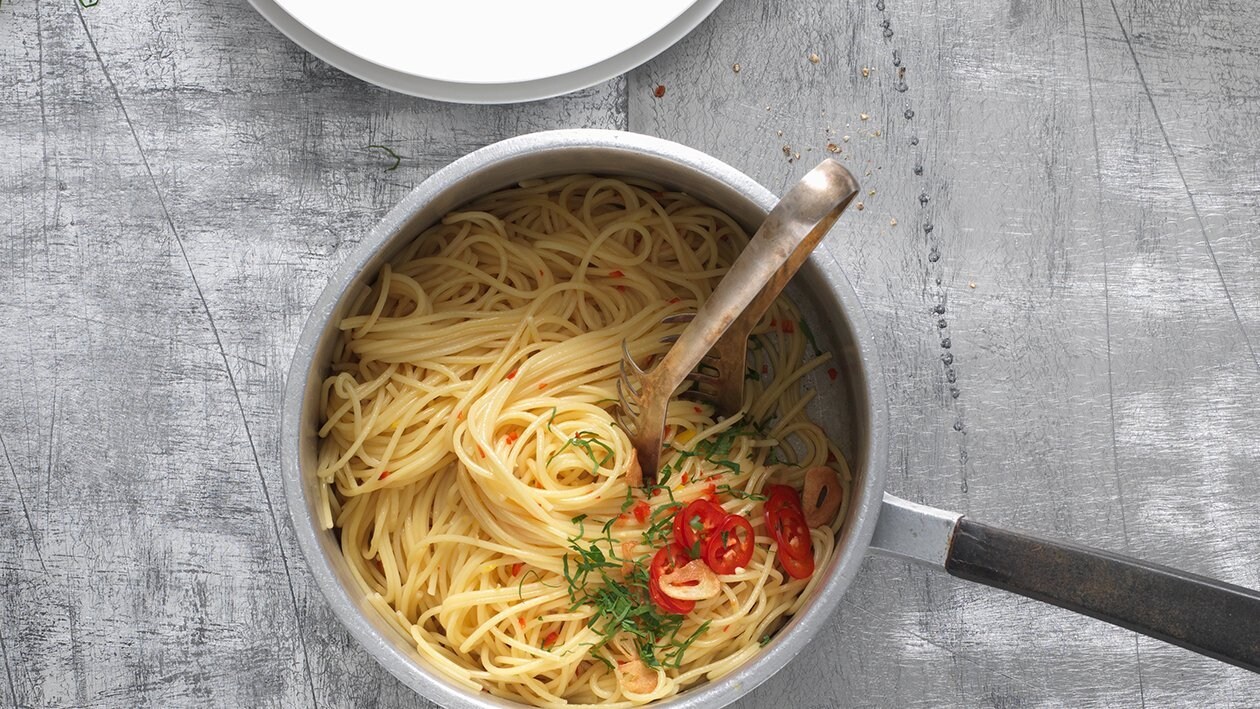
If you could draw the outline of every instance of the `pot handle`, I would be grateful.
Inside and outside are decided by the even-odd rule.
[[[1260,592],[1117,554],[992,527],[955,513],[924,506],[886,494],[871,545],[876,552],[944,569],[954,576],[1012,592],[1099,619],[1255,672],[1260,672]]]

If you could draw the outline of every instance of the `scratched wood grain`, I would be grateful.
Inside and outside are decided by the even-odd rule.
[[[0,496],[0,703],[22,706],[427,706],[373,663],[331,616],[305,571],[281,507],[276,444],[279,396],[295,335],[332,267],[395,201],[442,164],[498,138],[551,127],[625,127],[682,141],[719,156],[779,190],[835,147],[870,190],[830,248],[861,295],[881,341],[896,434],[890,485],[895,493],[1010,525],[1121,550],[1250,586],[1260,586],[1260,396],[1260,8],[1244,0],[1148,4],[1121,0],[919,3],[883,0],[729,2],[679,46],[629,76],[570,97],[516,107],[455,107],[391,94],[348,77],[299,51],[242,3],[168,3],[5,0],[0,7],[0,365],[0,477],[8,494]],[[1251,706],[1260,700],[1255,677],[1081,617],[885,559],[871,558],[822,639],[742,706]],[[403,157],[394,161],[368,144],[386,144]]]

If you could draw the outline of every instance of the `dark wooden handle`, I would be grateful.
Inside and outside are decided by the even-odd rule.
[[[1260,592],[1116,554],[1042,539],[964,519],[960,519],[945,566],[950,574],[1066,608],[1256,672],[1260,672]]]

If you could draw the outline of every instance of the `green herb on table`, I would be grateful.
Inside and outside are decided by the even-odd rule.
[[[394,159],[394,164],[390,167],[386,168],[386,171],[392,171],[397,169],[401,162],[401,157],[394,151],[390,148],[383,145],[374,144],[366,146],[369,149],[377,149],[383,151]],[[96,4],[99,0],[92,0],[92,5]]]

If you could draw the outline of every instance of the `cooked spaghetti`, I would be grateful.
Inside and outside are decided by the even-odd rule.
[[[780,298],[751,340],[744,411],[719,421],[710,407],[679,397],[669,404],[663,467],[654,486],[635,487],[636,459],[627,437],[613,421],[622,340],[640,363],[665,353],[661,338],[684,327],[660,322],[668,315],[693,311],[704,301],[749,238],[739,225],[719,210],[644,180],[575,176],[527,182],[477,200],[425,231],[354,297],[322,388],[319,475],[323,481],[323,527],[339,529],[344,557],[366,596],[440,672],[462,685],[538,706],[637,706],[723,675],[753,657],[804,600],[829,560],[849,496],[850,476],[842,458],[804,411],[811,398],[801,379],[827,361],[791,302]],[[806,526],[800,520],[816,511],[798,492],[816,472],[831,482],[830,509]]]

